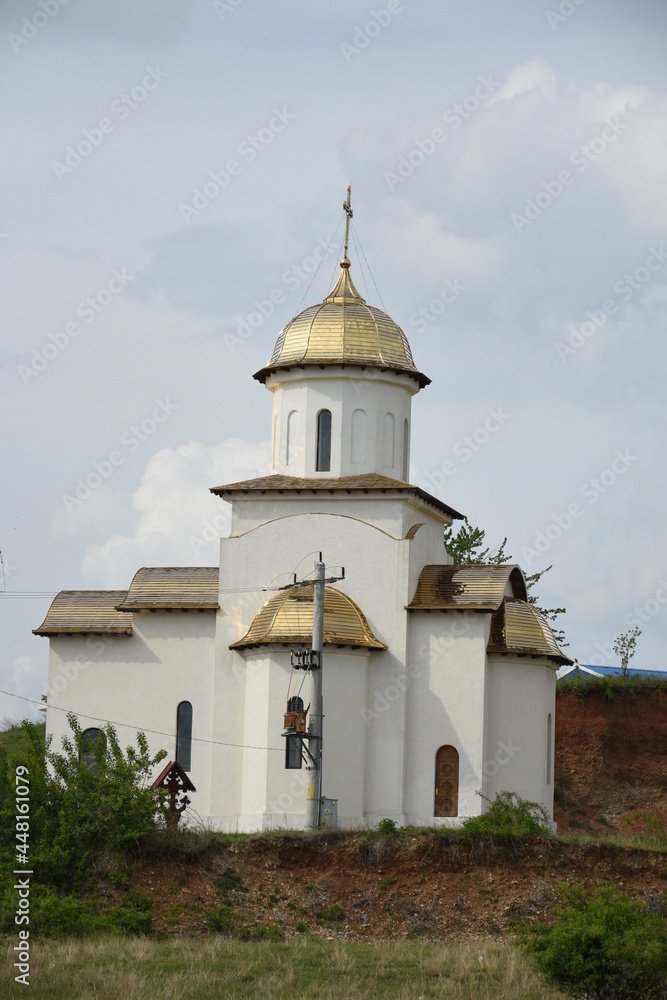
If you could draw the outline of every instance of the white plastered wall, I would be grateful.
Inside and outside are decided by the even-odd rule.
[[[418,383],[410,376],[370,368],[309,367],[277,372],[268,378],[266,384],[273,394],[271,473],[302,477],[332,477],[378,473],[397,479],[404,479],[409,465],[409,441],[411,425],[411,398],[419,389]],[[331,470],[316,472],[317,415],[323,409],[329,409],[332,415]],[[392,415],[394,426],[393,454],[388,457],[385,439],[385,416]],[[357,410],[364,414],[363,420],[355,421],[356,441],[352,442],[353,416]],[[408,420],[407,457],[404,444],[404,422]]]
[[[482,801],[477,792],[483,788],[485,685],[486,650],[490,615],[473,612],[448,611],[444,612],[412,612],[410,619],[407,758],[405,795],[407,823],[457,825],[466,817],[482,813]],[[435,761],[438,748],[445,745],[453,745],[459,753],[459,778],[458,817],[435,819],[434,814],[435,784]]]
[[[491,801],[500,790],[516,792],[526,799],[542,804],[553,820],[553,763],[554,743],[556,662],[540,657],[490,655],[488,664],[486,698],[486,730],[484,794]],[[551,744],[548,748],[547,721],[551,713]]]
[[[82,728],[101,727],[107,721],[114,723],[121,746],[135,745],[136,730],[144,730],[152,755],[161,749],[167,750],[167,760],[175,758],[176,711],[180,701],[190,701],[193,707],[192,780],[199,791],[191,794],[192,809],[202,816],[208,815],[211,778],[211,741],[214,731],[211,694],[213,689],[215,616],[213,612],[170,612],[127,613],[134,629],[132,636],[53,636],[50,641],[47,723],[47,733],[53,736],[52,749],[60,752],[62,736],[71,735],[66,715],[70,710],[77,715]],[[165,763],[156,768],[155,778]]]
[[[398,525],[424,523],[412,539],[392,536],[363,520],[339,514],[300,514],[261,524],[244,534],[221,539],[221,608],[218,618],[215,718],[228,743],[248,744],[256,711],[250,702],[265,696],[259,668],[253,665],[253,658],[227,647],[244,634],[257,611],[273,594],[259,589],[275,578],[276,583],[288,582],[287,572],[298,567],[300,578],[311,572],[316,554],[321,550],[328,568],[345,565],[346,578],[334,585],[350,596],[364,612],[375,635],[390,647],[387,651],[370,651],[364,671],[358,669],[351,654],[331,654],[339,665],[337,675],[324,674],[325,699],[329,677],[346,677],[354,696],[345,706],[345,720],[340,727],[327,723],[327,754],[325,795],[339,799],[339,820],[352,825],[388,816],[403,821],[406,702],[407,613],[404,606],[412,599],[420,570],[427,562],[448,562],[442,539],[442,520],[432,523],[425,505],[421,509],[409,499],[385,500],[384,506],[392,509]],[[212,812],[218,824],[265,823],[265,819],[242,805],[250,758],[240,748],[215,746],[214,773],[227,776],[215,785]],[[352,753],[365,792],[340,784],[349,769],[346,753]],[[378,718],[368,719],[368,708],[386,698],[387,706]],[[286,687],[271,712],[282,723]],[[268,733],[268,717],[263,717],[257,732]],[[372,507],[382,507],[382,501],[369,501]],[[356,690],[363,676],[363,691]],[[349,506],[343,500],[336,510]]]

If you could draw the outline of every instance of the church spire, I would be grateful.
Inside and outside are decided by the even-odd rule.
[[[324,301],[338,305],[353,305],[364,304],[365,301],[356,288],[349,274],[350,262],[348,255],[350,221],[354,215],[351,205],[351,185],[347,186],[347,197],[343,204],[343,209],[345,213],[345,233],[343,258],[340,263],[342,272],[335,286]]]
[[[343,259],[347,261],[347,266],[349,267],[348,251],[349,235],[349,225],[353,215],[353,211],[351,205],[351,185],[348,185],[347,190],[347,196],[346,200],[343,204],[343,208],[346,216],[345,225],[344,257]]]

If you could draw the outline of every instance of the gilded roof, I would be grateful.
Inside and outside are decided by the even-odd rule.
[[[123,634],[132,635],[131,619],[115,609],[126,595],[126,591],[61,591],[54,599],[43,622],[38,628],[33,630],[34,634],[44,636],[84,634],[88,633],[116,635]]]
[[[487,649],[487,653],[509,653],[544,656],[557,660],[560,664],[570,664],[574,662],[562,652],[546,619],[535,607],[522,600],[506,597],[501,606],[492,614],[490,634]]]
[[[445,610],[450,609],[495,610],[501,605],[509,582],[514,596],[526,601],[527,595],[524,577],[519,567],[513,564],[489,565],[466,564],[462,565],[426,565],[421,572],[414,596],[407,610]]]
[[[125,599],[118,602],[118,610],[124,612],[150,610],[205,610],[218,608],[219,567],[144,567],[135,574],[128,592],[121,595]]]
[[[211,492],[222,497],[226,495],[275,492],[302,493],[384,493],[401,493],[417,496],[453,519],[463,519],[463,515],[453,509],[442,501],[417,486],[376,473],[332,478],[304,478],[281,475],[272,475],[211,488]]]
[[[246,634],[240,639],[231,644],[230,648],[239,649],[268,644],[310,645],[312,638],[313,614],[313,585],[286,589],[273,596],[256,614]],[[325,586],[324,611],[324,645],[330,645],[386,649],[386,645],[374,636],[363,613],[352,599],[333,587]]]
[[[416,368],[407,338],[399,326],[382,310],[368,305],[356,289],[349,273],[350,261],[345,257],[341,263],[341,274],[335,286],[323,302],[305,309],[290,321],[279,334],[269,363],[253,376],[263,384],[269,375],[278,370],[300,365],[346,365],[378,367],[413,376],[422,388],[431,381]]]

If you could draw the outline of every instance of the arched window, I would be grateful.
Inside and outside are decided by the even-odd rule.
[[[386,413],[384,419],[383,465],[392,469],[394,465],[395,445],[395,422],[393,414]]]
[[[552,749],[553,745],[552,728],[552,716],[549,712],[547,720],[547,754],[546,781],[547,785],[551,785],[552,781]]]
[[[273,426],[272,445],[272,466],[275,470],[276,463],[277,447],[278,429],[279,431],[278,418],[277,414],[274,418]]]
[[[448,745],[439,747],[436,756],[435,781],[435,798],[434,815],[444,817],[454,817],[458,815],[459,761],[459,755],[455,747]]]
[[[407,417],[404,421],[403,446],[403,478],[404,482],[409,482],[409,423]]]
[[[98,728],[92,727],[84,730],[82,734],[82,740],[80,754],[79,758],[81,763],[85,763],[89,769],[93,771],[97,769],[95,754],[98,746],[106,747],[106,738],[103,732]]]
[[[191,770],[191,754],[193,710],[190,702],[184,701],[179,704],[177,710],[176,755],[176,760],[186,772]]]
[[[331,463],[331,434],[332,420],[331,411],[325,409],[320,411],[317,416],[317,437],[316,460],[316,471],[330,471]]]
[[[366,412],[362,409],[355,409],[352,414],[351,423],[350,459],[352,464],[357,465],[362,465],[366,459]]]
[[[298,415],[296,410],[292,410],[288,415],[287,424],[286,447],[286,465],[288,466],[294,463],[298,446]]]

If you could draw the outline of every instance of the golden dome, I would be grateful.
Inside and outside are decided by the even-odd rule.
[[[349,272],[350,262],[346,255],[341,262],[341,274],[334,288],[322,303],[307,308],[291,320],[279,334],[272,356],[268,364],[253,376],[263,384],[269,375],[276,371],[304,365],[324,365],[372,367],[408,374],[417,380],[421,388],[429,384],[430,380],[416,368],[406,336],[397,324],[383,311],[367,304],[354,285]]]
[[[240,649],[267,644],[310,645],[312,636],[313,616],[313,585],[286,589],[272,597],[256,614],[246,634],[229,646],[233,649]],[[363,613],[353,600],[335,588],[326,585],[324,599],[324,621],[323,640],[325,645],[331,645],[385,649],[386,645],[375,637]]]

